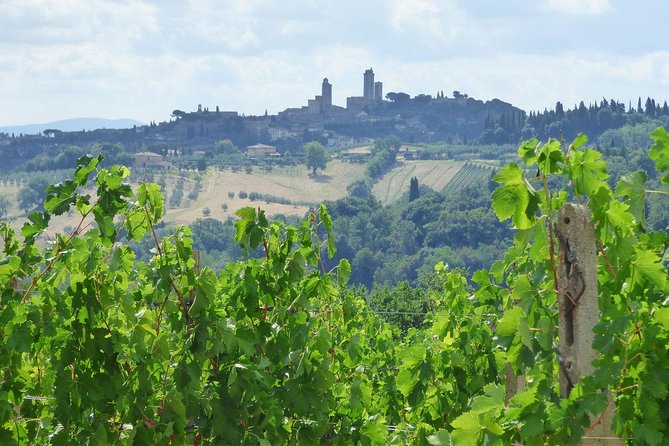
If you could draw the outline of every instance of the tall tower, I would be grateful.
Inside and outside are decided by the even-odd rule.
[[[321,101],[322,108],[326,109],[332,106],[332,86],[329,82],[327,78],[324,78],[322,84],[322,97]]]
[[[374,96],[375,100],[379,102],[383,100],[383,86],[382,82],[378,81],[374,83]]]
[[[364,72],[364,85],[363,96],[366,101],[373,101],[375,96],[374,95],[374,73],[372,67]]]

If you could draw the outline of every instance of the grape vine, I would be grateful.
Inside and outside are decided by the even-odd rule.
[[[527,141],[518,148],[522,165],[509,163],[494,178],[500,185],[493,195],[493,209],[501,220],[510,219],[517,230],[512,248],[488,271],[477,271],[470,278],[441,264],[436,266],[430,313],[422,329],[410,329],[405,338],[367,308],[364,298],[345,287],[351,269],[346,260],[327,272],[322,256],[334,254],[332,222],[324,205],[297,226],[269,221],[261,209],[245,208],[237,212],[236,239],[244,250],[261,250],[263,256],[229,264],[218,273],[200,265],[188,227],[181,227],[161,241],[153,230],[165,211],[158,185],[145,182],[134,191],[126,181],[130,170],[121,166],[100,168],[101,157],[80,157],[72,178],[49,187],[43,211],[32,213],[18,236],[6,221],[0,223],[3,248],[0,268],[0,444],[318,444],[360,444],[503,445],[518,442],[529,445],[574,444],[610,402],[615,406],[614,432],[632,444],[661,445],[669,441],[669,414],[661,409],[669,404],[669,304],[666,262],[669,234],[646,232],[644,203],[648,194],[665,194],[669,179],[669,133],[658,128],[648,155],[655,163],[658,179],[639,171],[623,177],[613,189],[607,183],[606,163],[582,134],[568,146],[559,141]],[[592,212],[599,247],[598,275],[601,316],[594,346],[600,354],[594,375],[583,378],[566,399],[560,397],[556,354],[557,316],[555,215],[568,200],[585,203]],[[73,232],[42,241],[52,218],[67,212],[78,213],[80,221]],[[150,261],[138,261],[127,242],[151,236],[155,244]],[[512,396],[506,396],[507,370],[526,376],[527,388]]]

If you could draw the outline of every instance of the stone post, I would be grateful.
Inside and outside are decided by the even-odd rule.
[[[562,396],[567,397],[575,384],[579,382],[581,376],[590,375],[594,370],[592,363],[597,356],[597,352],[592,346],[594,338],[593,328],[599,321],[597,278],[597,256],[595,236],[590,211],[584,205],[566,204],[560,211],[557,226],[558,250],[558,293],[559,315],[559,337],[560,387]],[[610,405],[601,416],[594,417],[595,424],[587,428],[584,436],[579,444],[583,446],[606,445],[624,445],[623,441],[615,437],[611,428],[614,407]]]

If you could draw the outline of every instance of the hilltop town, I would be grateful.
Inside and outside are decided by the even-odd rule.
[[[299,152],[306,141],[319,140],[324,146],[337,147],[352,145],[364,140],[393,134],[408,142],[432,142],[441,140],[462,143],[477,140],[486,128],[503,121],[505,125],[503,134],[497,134],[498,142],[516,141],[526,118],[526,113],[518,108],[496,99],[485,102],[454,90],[450,98],[442,90],[433,95],[420,94],[414,97],[402,92],[383,93],[383,83],[375,80],[373,69],[369,68],[363,74],[362,95],[346,98],[345,108],[332,103],[333,84],[326,78],[322,81],[319,95],[307,100],[304,106],[287,108],[275,115],[245,116],[235,111],[224,111],[217,105],[211,107],[201,104],[193,111],[174,110],[169,121],[123,129],[99,129],[91,131],[64,132],[57,129],[47,129],[42,134],[28,135],[0,134],[0,147],[20,159],[31,158],[37,153],[53,150],[57,144],[68,144],[82,147],[90,143],[102,141],[123,144],[127,151],[137,153],[158,144],[180,153],[187,153],[204,149],[222,139],[229,139],[240,148],[262,143],[277,148],[279,153],[286,151]]]

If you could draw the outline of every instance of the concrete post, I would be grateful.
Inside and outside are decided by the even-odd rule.
[[[597,256],[595,236],[590,211],[584,205],[566,204],[560,211],[557,226],[558,250],[558,293],[559,315],[559,337],[560,387],[562,396],[567,397],[575,384],[579,382],[581,376],[590,375],[594,370],[592,363],[597,356],[597,352],[592,346],[594,338],[593,328],[599,321],[597,278]],[[614,406],[610,405],[602,415],[594,418],[595,424],[587,428],[580,446],[608,445],[624,445],[623,441],[614,436],[611,427]]]
[[[524,391],[526,387],[526,380],[524,375],[516,375],[512,368],[511,364],[507,364],[505,369],[506,387],[506,400],[507,402],[515,395],[520,392]]]

